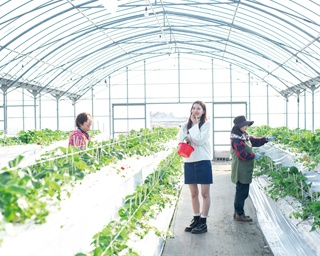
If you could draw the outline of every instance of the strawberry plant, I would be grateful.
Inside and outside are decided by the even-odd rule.
[[[64,131],[45,129],[41,129],[43,130],[37,130],[19,131],[17,135],[17,136],[10,137],[0,138],[0,145],[6,146],[15,145],[29,144],[48,145],[52,144],[54,142],[68,139],[69,135],[70,135],[70,131]],[[98,129],[97,131],[88,131],[91,136],[101,133]]]
[[[320,208],[318,192],[311,191],[311,183],[307,183],[306,177],[295,167],[283,167],[280,165],[275,165],[271,159],[265,156],[263,161],[257,161],[254,175],[267,175],[270,185],[267,191],[271,198],[275,200],[289,196],[296,198],[301,204],[302,207],[292,214],[295,217],[303,220],[310,219],[312,220],[312,225],[311,230],[314,231],[320,227]],[[293,153],[295,160],[310,170],[312,170],[319,165],[320,159],[320,130],[316,130],[314,133],[310,131],[302,129],[297,129],[291,130],[285,127],[276,128],[272,128],[268,126],[262,126],[260,127],[250,127],[249,133],[257,137],[265,136],[274,136],[276,139],[277,146]]]
[[[148,225],[148,220],[155,217],[155,214],[165,208],[166,205],[175,203],[181,186],[182,168],[182,159],[174,152],[160,163],[156,171],[147,177],[143,185],[137,187],[135,192],[131,195],[126,196],[124,204],[118,211],[119,218],[111,222],[100,232],[94,236],[92,244],[95,248],[88,254],[80,253],[75,255],[81,256],[92,255],[140,255],[128,246],[128,241],[133,237],[137,237],[142,240],[150,230],[154,230],[159,236],[163,234],[154,227]]]
[[[47,204],[59,201],[63,191],[69,196],[71,192],[66,190],[67,185],[73,185],[76,181],[84,178],[84,176],[97,171],[110,163],[126,157],[132,153],[131,149],[129,150],[124,146],[129,143],[133,143],[131,147],[140,149],[135,154],[144,153],[147,155],[163,150],[164,138],[156,139],[158,132],[166,133],[166,140],[176,138],[177,128],[162,129],[164,128],[155,128],[157,129],[147,131],[143,130],[136,133],[138,137],[145,137],[137,139],[131,134],[118,140],[112,140],[108,142],[97,143],[91,141],[86,149],[80,150],[75,147],[69,147],[65,148],[61,147],[42,155],[40,159],[34,164],[23,168],[17,167],[23,158],[23,156],[18,156],[9,162],[9,166],[0,170],[0,211],[7,222],[15,222],[24,223],[27,219],[31,219],[38,223],[43,223],[48,213]],[[148,141],[158,145],[151,147],[149,143],[142,143],[142,141]]]
[[[275,128],[271,128],[268,126],[263,126],[259,127],[250,127],[249,134],[257,137],[266,136],[272,136],[276,138],[275,141],[279,147],[297,154],[296,161],[302,162],[304,166],[308,166],[312,170],[319,164],[320,160],[320,156],[318,152],[320,152],[320,130],[316,130],[313,134],[311,131],[300,129],[291,130],[285,127]]]

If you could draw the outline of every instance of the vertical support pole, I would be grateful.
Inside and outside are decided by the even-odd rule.
[[[91,110],[92,108],[91,112],[91,115],[94,120],[94,89],[92,86],[91,91]],[[92,130],[94,130],[94,121],[92,124]]]
[[[129,133],[129,107],[128,103],[130,102],[128,102],[129,96],[129,87],[128,82],[129,84],[128,79],[128,67],[126,67],[126,87],[127,85],[126,94],[127,92],[126,96],[127,110],[127,131],[125,132]]]
[[[211,63],[212,81],[212,143],[213,151],[212,149],[213,155],[213,160],[217,159],[216,158],[215,149],[215,116],[214,105],[215,107],[214,100],[214,63],[213,59],[211,59]]]
[[[56,96],[56,118],[57,126],[57,130],[59,130],[59,101],[60,95],[56,95],[55,98]]]
[[[1,89],[3,92],[3,105],[4,125],[3,130],[4,132],[4,138],[6,138],[7,132],[7,92],[8,86],[4,85],[1,85]]]
[[[314,108],[314,94],[316,87],[315,89],[315,85],[313,85],[311,86],[312,98],[312,132],[314,132],[314,113],[315,115]]]
[[[74,97],[72,100],[73,109],[74,111],[73,110],[74,114],[73,112],[74,117],[74,121],[76,118],[76,114],[77,116],[76,111],[76,100]],[[74,123],[74,128],[76,128],[75,121]]]
[[[42,110],[41,105],[42,107],[41,102],[41,93],[39,93],[39,128],[41,131],[42,127]]]
[[[178,53],[178,102],[181,102],[181,82],[180,78],[181,74],[180,59],[180,53]]]
[[[302,92],[298,91],[296,92],[297,98],[297,128],[300,128],[300,93]]]
[[[144,128],[147,128],[147,118],[146,103],[146,97],[147,93],[146,84],[146,60],[144,60]]]
[[[32,94],[34,98],[34,129],[37,130],[37,118],[36,103],[36,97],[38,93],[38,92],[34,90],[33,89]]]
[[[251,117],[251,74],[249,71],[248,76],[248,119],[251,120],[252,120]]]
[[[24,88],[22,88],[22,129],[24,132],[25,128],[25,105],[24,92]]]
[[[230,64],[230,99],[231,105],[230,112],[231,122],[230,127],[234,126],[233,125],[233,121],[232,123],[233,117],[233,95],[232,80],[232,64]]]
[[[24,92],[24,88],[22,88],[22,130],[25,131],[25,105]],[[24,67],[25,65],[22,61],[21,68],[21,73],[24,74]],[[22,80],[24,79],[21,76]]]
[[[288,129],[288,104],[289,98],[287,94],[285,95],[286,109],[286,126]]]
[[[113,131],[112,126],[113,121],[112,123],[112,111],[111,107],[112,109],[111,100],[111,76],[107,77],[109,78],[109,91],[108,95],[109,99],[109,138],[113,137],[115,136],[112,136],[113,132],[112,134]]]
[[[114,133],[114,121],[113,119],[112,126],[112,137],[113,139],[115,134]],[[114,107],[112,104],[112,117],[114,117]]]
[[[266,86],[267,96],[267,124],[269,127],[269,86],[268,82]]]
[[[306,117],[307,113],[306,102],[306,88],[304,91],[304,129],[307,129],[306,124]]]

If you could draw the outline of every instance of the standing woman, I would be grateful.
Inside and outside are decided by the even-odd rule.
[[[210,206],[210,186],[213,182],[213,178],[211,160],[211,149],[209,141],[211,124],[208,121],[207,117],[206,104],[202,101],[195,101],[192,105],[190,112],[190,116],[187,122],[181,126],[179,136],[180,142],[186,137],[186,142],[190,144],[194,149],[189,158],[184,158],[184,182],[189,185],[189,187],[191,194],[191,199],[193,211],[193,218],[190,225],[185,228],[185,232],[189,232],[196,234],[207,232],[207,226],[206,222]],[[198,184],[200,185],[202,200],[202,204],[201,213],[200,210],[199,189]]]
[[[233,217],[236,221],[249,222],[253,219],[246,215],[244,209],[245,201],[249,195],[249,189],[252,178],[254,166],[254,159],[260,159],[262,156],[258,153],[253,153],[253,147],[260,147],[269,141],[273,141],[275,137],[264,137],[258,138],[248,135],[247,132],[248,127],[252,125],[255,121],[247,121],[245,116],[237,116],[233,121],[234,125],[231,131],[231,145],[230,152],[232,157],[231,174],[231,180],[236,186],[236,191],[234,201],[234,212]]]

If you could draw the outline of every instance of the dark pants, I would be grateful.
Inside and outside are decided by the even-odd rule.
[[[243,184],[239,182],[237,182],[236,185],[236,191],[235,195],[234,206],[235,212],[239,215],[245,214],[244,213],[244,204],[249,194],[249,188],[250,184]]]

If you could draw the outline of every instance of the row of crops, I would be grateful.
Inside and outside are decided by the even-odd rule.
[[[44,146],[49,145],[57,141],[66,140],[69,136],[71,131],[64,131],[47,129],[44,129],[40,130],[36,130],[20,131],[14,136],[5,136],[3,132],[0,132],[0,147],[7,146],[20,145],[35,144],[42,145]],[[91,137],[101,133],[101,131],[97,130],[91,130],[90,133]]]
[[[87,149],[79,150],[73,147],[60,147],[44,154],[32,165],[20,167],[23,156],[19,155],[10,161],[0,172],[0,207],[1,215],[0,228],[5,234],[7,223],[21,224],[32,224],[44,225],[53,205],[59,206],[60,202],[71,195],[75,185],[80,184],[83,179],[91,174],[98,172],[111,164],[133,156],[149,156],[162,151],[168,151],[166,143],[171,140],[175,140],[178,130],[174,128],[155,128],[151,130],[145,129],[131,132],[127,135],[121,135],[116,139],[99,142],[90,142]],[[88,252],[88,255],[118,255],[119,251],[127,250],[132,256],[135,252],[126,245],[131,233],[136,233],[143,237],[150,229],[146,223],[157,211],[161,211],[168,203],[173,203],[178,194],[181,177],[181,160],[174,151],[164,159],[155,171],[147,177],[143,185],[138,186],[135,193],[127,196],[122,207],[119,211],[120,220],[109,223],[105,223],[106,227],[93,238],[92,252]],[[119,176],[123,168],[119,168]],[[78,255],[86,255],[81,251]],[[139,232],[134,231],[139,228]]]
[[[176,147],[168,148],[167,143],[176,139],[178,130],[174,128],[160,128],[144,129],[133,131],[116,139],[98,142],[90,142],[86,150],[81,150],[71,147],[59,147],[44,154],[34,163],[27,166],[21,166],[24,155],[18,155],[0,170],[0,238],[5,240],[9,225],[45,225],[53,207],[58,209],[62,202],[71,196],[75,186],[79,186],[85,178],[127,158],[133,158],[137,161],[144,161],[139,157],[153,156],[159,152],[168,152],[156,168],[132,193],[126,195],[115,219],[110,222],[104,223],[104,227],[93,236],[89,251],[80,251],[73,254],[78,256],[101,255],[138,255],[131,243],[132,239],[143,240],[150,231],[165,239],[168,234],[150,225],[150,220],[169,205],[174,205],[180,191],[182,170],[181,166],[182,162],[180,157],[176,153]],[[265,177],[269,184],[265,191],[275,201],[289,196],[298,200],[301,206],[293,213],[291,217],[312,221],[311,231],[319,230],[320,222],[320,203],[317,187],[306,178],[305,171],[317,170],[319,161],[320,131],[312,132],[300,129],[290,130],[284,127],[276,128],[263,126],[259,127],[250,127],[249,133],[257,137],[266,135],[277,138],[272,146],[288,153],[298,164],[287,166],[275,161],[266,155],[262,160],[256,161],[256,167],[254,175],[258,177]],[[55,141],[67,138],[67,134],[59,135],[52,131],[54,138],[49,138],[51,131],[45,131],[46,136],[38,135],[36,139],[32,139],[34,131],[22,132],[31,144],[41,141],[41,145],[49,145]],[[28,144],[28,142],[15,138],[12,144],[7,138],[4,145]],[[117,171],[120,177],[125,175],[126,167],[118,166]]]
[[[319,195],[320,189],[319,183],[320,179],[320,175],[316,172],[318,169],[320,158],[320,130],[316,130],[313,134],[311,131],[298,129],[292,130],[285,127],[273,128],[266,126],[259,127],[250,127],[250,134],[258,137],[266,135],[276,137],[275,144],[272,146],[280,150],[276,152],[282,152],[292,159],[293,163],[288,162],[285,157],[275,157],[271,158],[266,156],[260,161],[256,161],[256,168],[254,174],[256,176],[265,176],[269,184],[265,191],[275,202],[281,198],[290,197],[294,198],[299,202],[300,206],[290,217],[298,218],[303,221],[307,220],[312,222],[311,231],[319,230],[320,224],[320,199]],[[308,180],[309,173],[314,173],[313,181]]]

